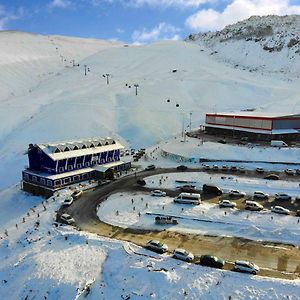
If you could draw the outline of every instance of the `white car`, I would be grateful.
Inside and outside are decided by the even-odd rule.
[[[213,165],[213,169],[214,171],[218,171],[219,169],[218,165]]]
[[[246,195],[244,192],[240,192],[239,190],[230,190],[229,195],[230,196],[235,196],[242,197]]]
[[[164,192],[160,190],[153,190],[155,191],[151,191],[151,196],[164,197],[166,196],[166,192]]]
[[[238,167],[239,172],[244,173],[245,172],[245,168],[243,166],[239,166],[241,167]]]
[[[264,169],[260,167],[257,167],[256,170],[257,173],[263,173],[264,171]]]
[[[292,169],[286,169],[285,172],[287,175],[295,175],[296,172]]]
[[[275,196],[275,200],[290,200],[293,198],[289,195],[284,193],[276,193]]]
[[[64,201],[62,205],[65,206],[70,206],[73,202],[73,198],[74,197],[70,196],[68,197],[64,200]]]
[[[254,191],[253,198],[268,199],[269,197],[269,195],[268,194],[261,191],[256,191],[255,193]]]
[[[62,214],[60,218],[63,222],[69,225],[71,225],[75,223],[75,220],[68,214]]]
[[[227,207],[231,208],[235,208],[236,207],[236,203],[229,200],[223,200],[219,201],[219,207],[222,208]]]
[[[173,256],[174,258],[189,262],[190,262],[194,259],[194,255],[190,252],[185,250],[186,249],[178,249],[180,248],[173,250]]]
[[[71,196],[74,198],[72,199],[78,199],[82,194],[83,193],[82,190],[77,190],[73,192]]]
[[[210,170],[210,166],[208,165],[204,165],[203,169],[204,167],[204,170]]]
[[[288,214],[290,214],[290,210],[287,209],[280,206],[273,206],[275,207],[271,207],[271,211],[275,213],[282,214],[290,215]]]
[[[223,165],[222,168],[223,171],[228,171],[229,169],[230,168],[226,165]]]
[[[168,251],[168,246],[165,244],[159,241],[155,240],[149,240],[147,243],[147,248],[150,250],[160,253],[164,253]]]
[[[246,261],[236,261],[234,266],[234,270],[236,271],[248,273],[255,274],[260,270],[258,266],[253,263]]]

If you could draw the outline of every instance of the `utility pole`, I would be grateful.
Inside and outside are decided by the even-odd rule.
[[[105,74],[101,75],[105,78],[106,78],[107,85],[109,85],[109,77],[112,75],[110,74]]]
[[[190,122],[189,127],[191,133],[192,130],[192,126],[191,128],[192,124],[191,126],[192,122],[192,112],[188,113],[190,114]]]
[[[138,84],[134,84],[136,97],[138,95],[138,91],[139,85]]]
[[[87,74],[87,65],[84,65],[85,71],[85,77]]]
[[[182,135],[183,139],[185,134],[184,133],[184,113],[180,113],[182,114]]]

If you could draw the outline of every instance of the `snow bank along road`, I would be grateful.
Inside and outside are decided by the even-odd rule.
[[[175,169],[157,169],[153,171],[145,171],[138,173],[136,177],[133,175],[122,178],[105,186],[98,188],[91,192],[85,194],[79,199],[75,201],[72,205],[64,210],[73,216],[79,229],[102,235],[108,237],[132,242],[139,245],[144,246],[148,240],[153,239],[163,240],[168,244],[170,251],[178,247],[182,247],[193,252],[197,256],[209,253],[219,256],[231,262],[241,258],[257,263],[262,269],[259,275],[289,279],[299,278],[300,268],[300,252],[299,248],[292,245],[277,243],[253,241],[245,239],[232,237],[223,237],[180,233],[162,230],[141,230],[126,228],[122,228],[103,223],[98,219],[97,210],[99,203],[105,201],[108,196],[119,192],[128,191],[130,192],[147,190],[147,188],[138,186],[136,180],[151,175],[179,172]],[[231,269],[231,264],[227,264],[227,268]],[[60,213],[63,213],[61,208]]]

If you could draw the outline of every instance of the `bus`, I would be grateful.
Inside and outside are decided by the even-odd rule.
[[[174,203],[191,204],[199,205],[201,202],[201,198],[200,194],[192,193],[181,193],[173,200],[174,202]]]

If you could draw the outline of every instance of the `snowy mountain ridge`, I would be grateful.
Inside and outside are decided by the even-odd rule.
[[[269,15],[271,16],[253,16],[246,20],[238,22],[235,24],[226,26],[223,30],[215,32],[211,32],[195,34],[191,34],[186,40],[208,48],[212,51],[210,55],[213,55],[219,60],[230,64],[237,68],[248,70],[251,72],[256,71],[263,73],[280,73],[287,74],[290,78],[300,77],[300,15],[280,16]]]

